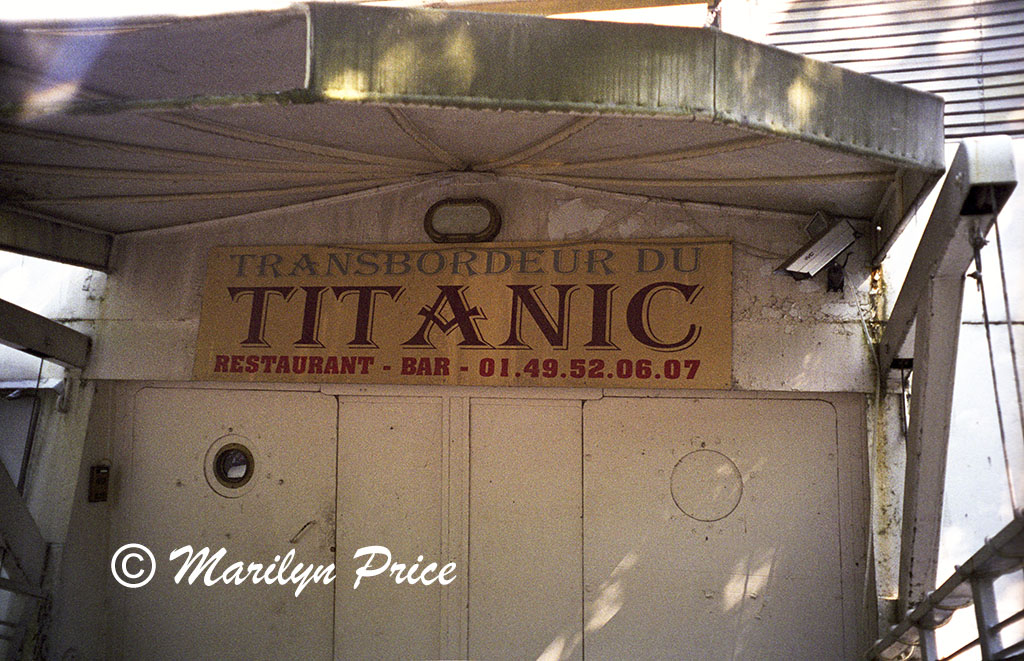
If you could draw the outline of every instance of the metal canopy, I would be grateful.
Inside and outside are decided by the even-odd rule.
[[[838,217],[866,220],[878,260],[901,221],[943,171],[941,99],[713,30],[557,20],[536,17],[312,3],[278,11],[210,17],[136,20],[116,24],[0,25],[0,226],[17,221],[18,232],[0,232],[0,247],[39,254],[60,241],[25,240],[25,223],[52,234],[55,222],[95,233],[82,243],[89,256],[53,255],[106,267],[95,251],[109,245],[109,235],[237,216],[458,171],[476,171],[618,192],[808,214],[821,210]]]

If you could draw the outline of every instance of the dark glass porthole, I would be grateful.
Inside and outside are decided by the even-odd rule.
[[[236,443],[229,443],[218,449],[213,462],[213,474],[217,481],[225,487],[235,489],[244,486],[252,477],[255,471],[253,455],[249,449],[243,445]]]

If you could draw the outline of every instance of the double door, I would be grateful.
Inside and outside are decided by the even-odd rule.
[[[455,562],[458,579],[447,587],[401,584],[382,573],[353,589],[351,580],[340,580],[335,592],[336,658],[611,659],[797,659],[846,658],[855,653],[854,624],[860,616],[860,600],[849,576],[853,563],[866,560],[850,537],[863,544],[867,528],[841,530],[857,508],[853,475],[840,476],[839,412],[827,401],[688,398],[555,399],[464,397],[339,399],[338,575],[351,579],[367,559],[351,555],[367,545],[388,545],[395,562]]]
[[[821,399],[730,397],[608,397],[587,399],[559,390],[563,398],[525,391],[498,396],[449,390],[364,394],[149,387],[136,392],[122,507],[126,515],[111,539],[147,543],[159,558],[183,543],[228,548],[229,560],[256,560],[295,549],[297,561],[337,563],[337,579],[332,585],[309,585],[298,599],[287,589],[252,585],[198,587],[175,583],[162,571],[147,588],[120,592],[113,624],[116,651],[126,658],[263,658],[786,659],[851,658],[859,648],[867,538],[863,445],[863,408],[853,395]],[[213,440],[227,436],[249,442],[257,469],[244,494],[229,498],[211,489],[201,467]],[[385,548],[392,564],[378,573],[386,554],[353,556],[369,547]],[[439,567],[453,562],[447,586],[436,580]]]

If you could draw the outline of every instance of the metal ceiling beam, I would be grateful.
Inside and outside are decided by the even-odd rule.
[[[871,224],[871,248],[873,255],[871,262],[874,266],[880,265],[912,217],[914,212],[923,202],[941,176],[943,172],[928,172],[902,167],[896,174],[892,184],[885,194],[879,205]]]
[[[86,366],[91,341],[88,336],[56,322],[6,301],[0,299],[0,343],[45,359],[59,363],[67,367],[82,368]]]
[[[108,272],[112,238],[109,234],[65,224],[27,210],[4,206],[0,210],[0,249],[101,271]]]
[[[938,555],[957,350],[959,336],[964,276],[935,277],[926,284],[916,328],[914,377],[906,442],[906,456],[897,613],[901,616],[924,599],[936,586]]]
[[[914,341],[914,375],[907,443],[897,611],[902,615],[935,588],[953,392],[965,273],[988,231],[1015,186],[1016,178],[1010,138],[1003,136],[991,136],[964,141],[956,153],[880,343],[879,354],[883,383],[913,324],[917,323]]]
[[[990,538],[965,562],[956,566],[955,572],[899,623],[888,630],[865,655],[866,659],[890,659],[908,650],[913,644],[904,642],[907,632],[916,626],[921,634],[929,630],[938,622],[946,623],[953,611],[966,606],[963,589],[964,583],[990,582],[998,577],[1019,569],[1024,548],[1024,510],[1013,512],[1013,518],[1004,528]],[[994,613],[979,613],[985,621],[983,626],[979,620],[979,631],[986,629],[991,637],[994,633],[992,629],[997,620]],[[993,655],[984,658],[999,658]]]

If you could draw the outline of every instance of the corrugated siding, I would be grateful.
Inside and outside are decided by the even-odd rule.
[[[769,0],[760,4],[770,10],[767,43],[943,96],[946,101],[945,114],[946,138],[954,138],[990,134],[1024,134],[1024,0],[895,0],[876,2],[851,0]]]

